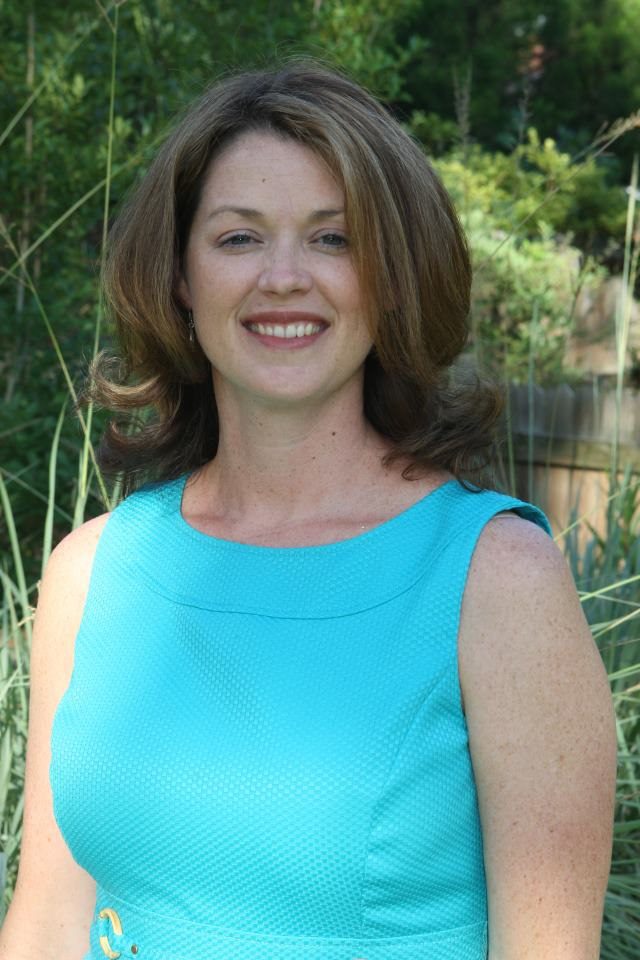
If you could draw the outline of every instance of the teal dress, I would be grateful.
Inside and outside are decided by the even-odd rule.
[[[511,510],[549,530],[538,508],[494,492],[473,492],[452,480],[390,520],[356,537],[320,546],[263,548],[207,536],[188,525],[180,513],[185,478],[146,486],[123,501],[110,516],[99,541],[75,651],[73,674],[54,716],[50,776],[56,820],[75,860],[97,881],[97,897],[87,960],[102,960],[107,955],[143,960],[484,960],[487,952],[487,899],[478,804],[459,685],[457,639],[461,600],[472,552],[483,527],[497,512]]]

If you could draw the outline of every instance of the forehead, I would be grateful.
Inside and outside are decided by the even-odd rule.
[[[293,201],[303,205],[306,197],[309,206],[316,206],[319,200],[328,205],[334,205],[343,201],[342,187],[322,158],[309,147],[292,139],[267,132],[252,131],[239,136],[226,146],[213,159],[206,174],[201,195],[203,202],[218,201],[235,202],[242,206],[253,206],[249,199],[267,198]]]

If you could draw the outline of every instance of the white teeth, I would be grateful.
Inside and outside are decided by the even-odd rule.
[[[276,325],[256,323],[248,323],[248,329],[259,334],[283,338],[300,338],[306,336],[310,336],[319,332],[324,328],[321,324],[305,323],[281,325]]]

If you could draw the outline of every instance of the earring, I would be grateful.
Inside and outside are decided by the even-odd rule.
[[[192,346],[195,342],[195,324],[193,316],[193,312],[189,309],[188,314],[189,340],[189,341]]]

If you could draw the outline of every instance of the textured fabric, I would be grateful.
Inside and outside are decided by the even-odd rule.
[[[458,679],[457,636],[461,601],[470,560],[481,529],[496,512],[512,509],[549,530],[538,509],[494,492],[471,492],[452,480],[387,522],[357,537],[322,546],[276,548],[246,545],[205,535],[188,525],[180,513],[185,478],[161,484],[150,484],[123,501],[110,516],[97,546],[87,601],[76,641],[73,674],[54,718],[50,775],[56,819],[75,860],[96,879],[98,892],[88,959],[104,958],[100,937],[123,956],[152,960],[485,960],[487,947],[487,904],[478,806]],[[117,913],[99,917],[105,907]]]

